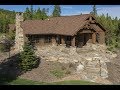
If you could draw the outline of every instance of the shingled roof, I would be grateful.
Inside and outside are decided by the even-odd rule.
[[[23,29],[25,34],[55,34],[64,35],[68,35],[72,36],[76,34],[83,26],[87,21],[85,20],[91,16],[93,15],[89,14],[83,14],[81,15],[67,16],[55,17],[51,18],[48,20],[49,19],[43,20],[26,20],[23,22],[21,22],[21,26]]]

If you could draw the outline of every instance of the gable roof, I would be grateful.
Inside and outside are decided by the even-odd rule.
[[[25,34],[55,34],[64,35],[68,35],[72,36],[76,34],[87,22],[86,19],[90,17],[91,16],[93,15],[90,14],[84,14],[80,15],[68,16],[55,17],[51,18],[48,20],[49,19],[43,20],[27,20],[23,22],[21,22],[21,26],[23,29]],[[94,16],[93,17],[94,19]]]

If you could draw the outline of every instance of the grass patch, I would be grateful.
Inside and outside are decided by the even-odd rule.
[[[99,85],[97,83],[85,81],[77,80],[71,80],[67,81],[64,81],[51,83],[54,85]]]
[[[30,80],[18,78],[16,80],[8,81],[12,79],[2,79],[4,78],[0,79],[0,83],[1,81],[0,85],[99,85],[99,84],[91,82],[78,80],[74,80],[64,81],[51,83],[43,82],[41,82]],[[1,82],[4,81],[4,83]]]
[[[18,78],[14,80],[9,78],[1,78],[0,81],[0,85],[43,85],[47,83],[41,82],[30,80]]]
[[[58,78],[62,78],[64,75],[64,71],[60,70],[54,70],[49,72]]]

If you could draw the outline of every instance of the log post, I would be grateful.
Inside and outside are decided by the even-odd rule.
[[[65,44],[65,40],[64,36],[61,36],[61,44]]]
[[[101,44],[105,44],[105,32],[101,32],[99,33],[100,37],[99,43]]]
[[[96,35],[95,31],[92,35],[92,43],[95,44],[96,42]]]
[[[40,40],[40,44],[43,45],[44,45],[44,36],[42,36]]]
[[[71,46],[75,47],[75,35],[72,39],[71,44]]]
[[[56,41],[55,36],[52,36],[52,40],[50,41],[52,41],[52,45],[56,45]]]

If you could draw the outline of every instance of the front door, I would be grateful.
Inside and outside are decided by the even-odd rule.
[[[84,44],[82,45],[86,45],[86,43],[92,43],[92,34],[90,33],[84,33]]]
[[[81,33],[76,36],[76,41],[75,39],[76,42],[76,46],[81,48],[83,46],[84,42],[84,35],[85,34]]]

